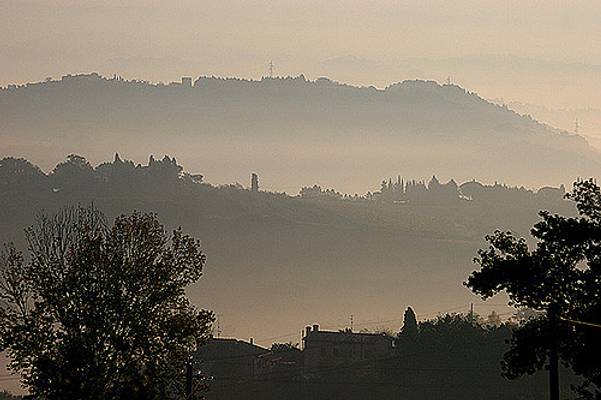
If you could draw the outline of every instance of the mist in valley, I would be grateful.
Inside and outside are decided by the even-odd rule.
[[[228,1],[217,3],[190,1],[4,1],[0,6],[0,244],[0,306],[0,400],[4,388],[39,399],[70,398],[193,399],[259,399],[402,398],[408,400],[487,398],[560,398],[597,399],[600,389],[596,333],[599,326],[598,250],[601,156],[601,57],[600,3],[434,1]]]

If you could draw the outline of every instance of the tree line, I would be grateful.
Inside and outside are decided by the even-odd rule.
[[[37,398],[167,398],[180,391],[188,355],[208,337],[212,313],[191,306],[183,289],[200,278],[206,260],[198,241],[179,230],[167,233],[154,214],[135,213],[119,216],[111,223],[94,207],[70,207],[53,214],[41,213],[26,231],[27,254],[8,244],[3,249],[0,264],[0,348],[7,351],[11,360],[10,366]],[[601,353],[598,340],[601,324],[601,189],[593,179],[575,182],[567,198],[577,208],[577,216],[567,216],[541,211],[540,220],[532,229],[533,244],[511,232],[497,231],[487,236],[488,246],[479,251],[475,260],[477,267],[464,284],[484,300],[504,291],[512,305],[537,311],[531,317],[514,326],[478,323],[473,316],[443,316],[438,320],[417,324],[408,310],[399,339],[399,357],[382,364],[383,373],[391,374],[390,382],[419,380],[421,375],[407,375],[415,365],[404,351],[415,348],[418,355],[434,349],[435,361],[424,360],[421,369],[436,372],[450,385],[462,382],[457,365],[467,365],[487,353],[470,349],[464,338],[469,337],[495,353],[504,352],[498,372],[511,379],[530,374],[547,367],[551,375],[551,392],[557,400],[561,389],[559,374],[561,364],[582,381],[573,388],[581,399],[601,399],[601,364],[597,355]],[[187,181],[176,161],[167,157],[140,167],[116,158],[111,166],[92,168],[83,158],[72,156],[48,176],[22,160],[12,164],[13,175],[3,173],[3,182],[19,176],[15,181],[51,179],[53,191],[68,190],[69,186],[57,186],[60,181],[85,183],[91,175],[100,186],[131,173],[147,178],[176,182]],[[495,369],[500,365],[485,356],[481,363]],[[509,348],[495,347],[496,339],[509,340]]]
[[[56,165],[50,173],[46,174],[37,166],[25,159],[9,157],[0,160],[0,189],[27,192],[29,191],[50,190],[55,192],[74,189],[91,190],[100,186],[121,189],[133,189],[142,190],[150,185],[157,185],[169,187],[179,184],[205,184],[203,175],[186,172],[174,157],[165,156],[161,159],[156,159],[151,155],[146,165],[123,159],[116,153],[112,162],[105,162],[94,167],[82,156],[75,154],[68,155],[66,160]],[[564,185],[557,187],[544,187],[537,190],[528,189],[522,186],[509,186],[496,182],[492,185],[486,185],[474,180],[459,185],[452,179],[443,184],[435,175],[427,182],[423,180],[405,180],[399,176],[395,179],[382,180],[379,191],[369,192],[363,195],[342,193],[330,188],[323,188],[319,185],[302,187],[299,192],[299,197],[306,199],[364,200],[419,204],[440,204],[464,201],[491,202],[561,202],[566,192]],[[253,173],[251,178],[250,187],[255,192],[259,191],[258,176]],[[232,188],[245,189],[244,185],[236,184],[226,185]]]

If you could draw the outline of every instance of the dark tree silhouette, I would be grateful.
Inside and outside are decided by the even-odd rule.
[[[251,191],[254,192],[258,192],[259,190],[259,179],[257,174],[256,173],[252,173],[251,178]]]
[[[14,395],[7,391],[3,390],[1,391],[0,392],[0,400],[17,400],[21,399],[21,397]]]
[[[480,250],[475,262],[481,267],[468,278],[466,285],[484,299],[503,291],[507,293],[513,305],[545,312],[539,316],[525,321],[514,333],[510,349],[504,356],[504,374],[511,378],[531,373],[540,368],[558,352],[563,362],[584,378],[586,383],[577,390],[586,398],[601,398],[601,344],[598,339],[601,329],[581,323],[601,324],[601,190],[592,180],[575,182],[573,191],[566,196],[575,202],[579,215],[573,218],[552,214],[546,211],[539,212],[542,220],[533,227],[531,234],[536,240],[536,245],[532,251],[524,238],[517,238],[511,233],[498,231],[486,238],[490,245],[487,249]]]
[[[39,183],[44,177],[44,173],[40,170],[41,169],[30,162],[21,158],[7,157],[0,160],[0,185],[23,185]]]
[[[404,311],[404,316],[403,325],[401,329],[400,334],[408,338],[413,338],[417,337],[418,331],[418,325],[416,315],[414,311],[410,306]]]
[[[281,353],[294,351],[298,351],[300,349],[299,348],[298,344],[294,344],[291,342],[287,342],[289,343],[273,343],[271,347],[271,351],[275,353]]]
[[[52,183],[56,189],[62,189],[70,187],[87,187],[94,183],[95,176],[94,173],[94,169],[88,161],[84,157],[74,154],[70,154],[65,161],[56,165],[50,176]]]
[[[176,230],[169,236],[154,214],[137,213],[116,218],[112,227],[107,227],[104,216],[94,208],[66,208],[54,215],[41,214],[33,226],[26,230],[29,252],[27,259],[11,245],[6,245],[0,260],[0,350],[6,350],[10,358],[10,369],[21,374],[24,384],[36,398],[59,399],[165,399],[174,396],[174,386],[169,383],[179,381],[179,374],[190,353],[208,337],[213,315],[191,305],[185,295],[184,288],[199,279],[206,261],[198,241]]]

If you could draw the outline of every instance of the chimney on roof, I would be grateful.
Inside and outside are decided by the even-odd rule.
[[[318,332],[319,330],[319,326],[318,324],[314,324],[313,327],[313,332]]]
[[[305,338],[307,335],[308,337],[311,332],[311,326],[307,326],[305,329]]]
[[[254,338],[251,337],[249,341],[249,342],[252,346],[254,343]]]

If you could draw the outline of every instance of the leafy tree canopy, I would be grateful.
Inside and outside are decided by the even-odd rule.
[[[21,373],[23,382],[36,398],[47,399],[165,399],[174,395],[183,365],[192,351],[208,337],[213,317],[209,311],[196,309],[186,298],[184,288],[200,278],[206,259],[198,241],[178,230],[168,233],[153,214],[135,213],[117,218],[109,228],[102,214],[94,208],[66,208],[54,215],[41,214],[26,232],[29,250],[26,257],[11,245],[6,245],[0,259],[0,350],[6,350],[11,360],[10,369]]]
[[[475,262],[481,267],[471,275],[465,284],[476,293],[485,299],[504,291],[513,305],[544,312],[528,320],[514,332],[510,350],[505,354],[504,372],[509,378],[529,374],[544,366],[552,340],[559,340],[559,352],[564,363],[585,378],[585,383],[578,391],[586,398],[601,398],[601,343],[598,339],[601,329],[581,323],[601,324],[601,190],[593,180],[577,181],[572,191],[565,196],[574,201],[578,210],[578,217],[565,217],[544,211],[540,212],[541,219],[530,232],[536,241],[534,248],[530,249],[525,238],[516,238],[512,233],[498,231],[486,237],[490,247],[479,251]],[[559,326],[554,328],[549,320],[555,314],[560,320]]]

